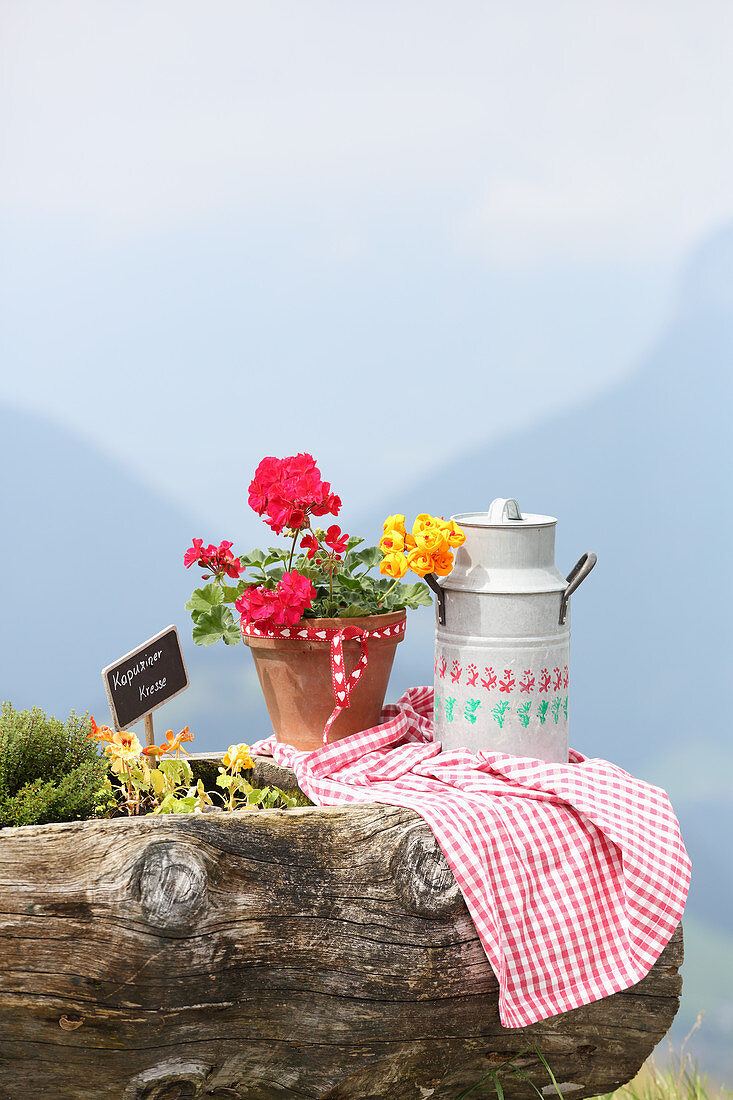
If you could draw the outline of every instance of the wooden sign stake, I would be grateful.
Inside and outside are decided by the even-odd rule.
[[[154,734],[152,713],[150,713],[145,716],[144,723],[146,742],[146,747],[154,745]]]

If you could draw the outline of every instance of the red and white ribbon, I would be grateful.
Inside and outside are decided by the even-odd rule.
[[[262,629],[243,623],[241,628],[243,636],[268,638],[306,639],[316,641],[329,641],[331,672],[335,706],[324,727],[323,744],[327,744],[330,728],[340,713],[351,705],[350,696],[368,665],[368,641],[400,636],[405,633],[406,617],[397,622],[377,629],[367,630],[351,625],[333,628],[319,628],[301,624],[291,627],[273,627]],[[349,674],[346,670],[342,642],[353,639],[359,641],[361,652],[357,664]]]

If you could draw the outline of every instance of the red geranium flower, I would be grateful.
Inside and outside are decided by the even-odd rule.
[[[213,544],[203,549],[203,539],[193,539],[192,545],[186,552],[184,556],[184,564],[186,569],[197,562],[203,569],[208,569],[219,579],[224,575],[237,579],[244,569],[239,559],[234,557],[231,551],[232,542],[224,540],[218,547]],[[208,576],[204,574],[204,580]]]
[[[307,519],[305,511],[301,507],[296,507],[291,510],[287,522],[287,527],[294,531],[295,530],[299,530],[307,525]]]
[[[313,558],[319,549],[319,545],[318,541],[313,534],[309,533],[302,537],[300,545],[307,550],[307,555],[309,559]]]
[[[203,540],[194,538],[192,542],[192,546],[187,550],[184,556],[184,564],[187,569],[196,562],[199,561],[203,546]]]
[[[244,624],[255,624],[261,629],[274,625],[292,626],[302,618],[304,612],[311,604],[317,592],[310,580],[295,571],[284,573],[277,587],[273,590],[264,588],[260,586],[247,589],[236,602],[235,606]]]
[[[331,491],[330,484],[322,481],[319,470],[312,455],[302,453],[282,459],[267,457],[260,462],[249,488],[249,503],[257,513],[263,516],[268,524],[279,535],[285,527],[300,529],[307,526],[307,515],[337,514],[342,502]]]
[[[328,529],[324,540],[326,545],[336,554],[343,554],[346,550],[349,537],[348,534],[342,532],[338,525],[331,525]]]

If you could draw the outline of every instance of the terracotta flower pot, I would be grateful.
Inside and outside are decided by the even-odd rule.
[[[263,637],[245,635],[242,640],[250,647],[276,739],[301,750],[312,750],[322,746],[324,727],[336,705],[332,675],[329,638]],[[351,693],[350,705],[335,718],[328,735],[329,743],[378,724],[397,646],[404,636],[403,630],[388,637],[368,638],[368,665]],[[292,628],[292,634],[302,627],[310,632],[356,627],[366,631],[376,631],[404,622],[406,612],[402,610],[387,614],[355,618],[305,619]],[[354,670],[362,653],[358,639],[345,639],[343,649],[346,677]]]

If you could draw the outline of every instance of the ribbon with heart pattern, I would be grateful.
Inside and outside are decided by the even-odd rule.
[[[307,620],[290,627],[273,627],[262,629],[243,622],[241,628],[243,636],[255,637],[305,639],[319,641],[329,641],[331,672],[335,706],[324,727],[323,744],[327,744],[330,728],[340,713],[351,705],[350,696],[368,665],[368,641],[391,637],[397,637],[404,633],[406,625],[406,617],[397,622],[374,630],[367,630],[354,626],[347,626],[335,628],[318,628],[305,625]],[[351,673],[346,672],[342,642],[349,639],[358,640],[361,650],[360,657]]]

